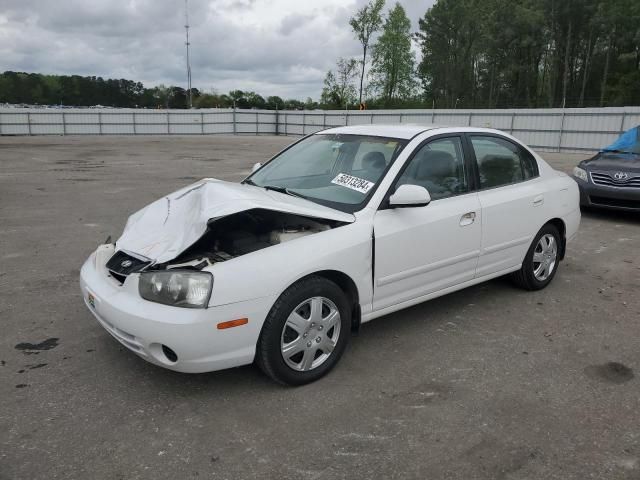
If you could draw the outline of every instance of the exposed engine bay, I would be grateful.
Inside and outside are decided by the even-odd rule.
[[[201,238],[174,259],[165,263],[151,266],[148,270],[173,269],[177,268],[199,270],[215,263],[224,261],[275,245],[293,240],[297,238],[335,228],[345,224],[339,221],[307,217],[289,213],[263,209],[251,209],[216,219],[211,219],[208,223],[207,230]]]

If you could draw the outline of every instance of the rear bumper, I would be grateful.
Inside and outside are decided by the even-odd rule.
[[[121,286],[109,276],[103,266],[97,265],[93,253],[81,268],[80,285],[85,304],[98,321],[113,337],[130,350],[151,363],[176,371],[193,373],[213,371],[252,363],[255,353],[255,348],[261,327],[274,299],[267,297],[202,309],[190,309],[167,306],[144,300],[138,295],[138,275],[131,274]],[[248,317],[248,324],[218,331],[217,323]],[[177,354],[177,361],[171,361],[163,350],[164,344]]]
[[[580,205],[584,207],[593,207],[625,211],[640,212],[640,188],[634,187],[615,187],[595,185],[574,177],[580,189]]]
[[[581,219],[581,213],[580,208],[576,208],[576,209],[564,216],[562,218],[565,224],[565,238],[563,239],[560,254],[560,260],[564,259],[566,251],[567,243],[573,241],[577,234],[580,225]]]

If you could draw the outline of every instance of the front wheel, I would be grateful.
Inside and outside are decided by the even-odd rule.
[[[310,276],[289,287],[278,299],[267,316],[257,345],[256,362],[265,373],[278,382],[291,385],[301,385],[315,381],[330,371],[338,361],[347,345],[351,322],[349,304],[343,291],[334,283],[322,277]]]
[[[556,273],[560,259],[559,254],[561,242],[560,234],[555,226],[547,223],[538,233],[534,239],[524,259],[521,269],[513,274],[512,278],[516,284],[522,288],[529,290],[539,290],[547,286],[552,280]]]

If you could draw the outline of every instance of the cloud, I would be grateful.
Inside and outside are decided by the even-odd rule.
[[[348,25],[348,18],[364,0],[318,0],[314,1],[286,0],[189,0],[193,85],[204,90],[215,89],[223,92],[237,88],[256,91],[264,95],[302,98],[319,97],[325,72],[333,67],[338,57],[358,56],[361,50]],[[181,0],[23,0],[0,0],[0,54],[3,69],[44,73],[94,75],[109,78],[126,78],[142,82],[149,86],[160,84],[185,85],[184,4]],[[405,0],[404,4],[415,26],[431,1]]]
[[[286,16],[283,19],[279,31],[282,35],[287,36],[295,30],[303,27],[314,20],[315,16],[311,14],[306,15],[294,13]]]

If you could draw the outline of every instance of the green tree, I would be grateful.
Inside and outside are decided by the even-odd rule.
[[[241,90],[232,90],[228,94],[232,101],[234,107],[242,108],[246,108],[247,104],[246,103],[245,94],[246,93]]]
[[[245,96],[246,102],[249,108],[255,108],[262,109],[266,108],[266,102],[264,98],[258,94],[254,92],[247,92]]]
[[[363,55],[361,63],[361,68],[359,94],[358,104],[362,102],[363,86],[367,56],[367,51],[370,45],[371,38],[374,33],[380,29],[383,20],[381,12],[384,7],[385,0],[370,0],[372,1],[356,12],[354,16],[350,18],[349,23],[353,32],[362,45],[363,51]]]
[[[228,96],[231,98],[231,102],[232,106],[236,106],[238,108],[265,108],[267,103],[263,97],[254,92],[245,92],[241,90],[234,90],[229,92]]]
[[[319,106],[318,102],[314,101],[311,97],[307,97],[306,101],[305,99],[305,104],[304,106],[305,110],[313,110],[318,108]]]
[[[538,107],[619,105],[636,103],[640,89],[636,87],[640,61],[640,2],[632,0],[438,0],[419,22],[419,31],[416,35],[423,57],[417,69],[425,99],[443,107]]]
[[[216,90],[212,89],[209,93],[201,93],[197,99],[195,103],[197,108],[227,108],[233,105],[228,95],[220,95]]]
[[[155,101],[157,106],[164,108],[169,108],[170,89],[164,85],[161,84],[154,88],[152,96]]]
[[[271,96],[267,97],[266,102],[267,103],[266,108],[275,110],[276,109],[282,109],[284,106],[284,101],[281,97],[277,96]]]
[[[330,70],[326,75],[324,81],[324,86],[321,97],[321,102],[327,106],[337,108],[347,108],[349,104],[354,104],[357,91],[354,83],[358,74],[358,62],[354,59],[339,58],[337,62],[335,73]]]
[[[372,67],[370,73],[374,87],[379,91],[387,104],[396,99],[409,98],[413,93],[415,86],[414,70],[415,56],[411,49],[411,24],[404,9],[400,4],[396,3],[394,7],[389,13],[385,21],[381,35],[373,48],[373,54]]]
[[[0,74],[0,102],[16,104],[20,103],[49,105],[58,104],[78,106],[86,106],[99,105],[119,107],[170,108],[185,108],[188,92],[181,87],[161,85],[146,89],[142,83],[126,79],[105,79],[93,76],[85,77],[75,75],[63,76],[7,71]],[[194,87],[191,91],[194,104],[197,108],[211,108],[216,107],[227,108],[235,105],[240,108],[277,108],[282,108],[285,102],[279,97],[270,97],[266,100],[256,92],[237,90],[221,95],[214,91],[204,93]],[[301,108],[305,103],[295,100],[288,100],[289,108]],[[314,103],[307,100],[306,104],[313,107]]]
[[[294,110],[302,110],[306,107],[305,106],[304,102],[301,101],[296,99],[288,99],[284,101],[285,109]]]
[[[176,86],[169,87],[168,107],[174,109],[184,109],[187,101],[187,92],[184,88]]]
[[[471,92],[470,87],[473,83],[469,77],[473,71],[474,46],[485,39],[479,38],[480,29],[483,24],[478,18],[482,16],[481,3],[476,0],[439,0],[419,21],[419,31],[416,37],[420,44],[422,59],[418,67],[418,75],[421,81],[426,99],[445,107],[455,107],[459,101],[465,102],[466,98]],[[488,61],[489,52],[486,52],[484,61]]]

